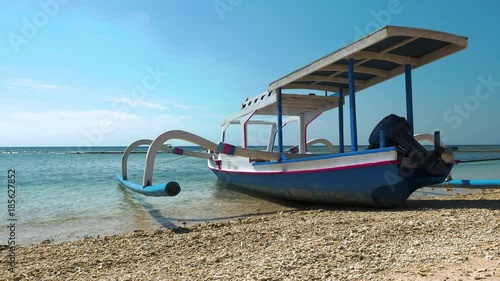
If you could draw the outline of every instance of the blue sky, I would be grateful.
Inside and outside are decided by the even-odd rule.
[[[127,145],[138,138],[154,138],[162,132],[175,129],[187,130],[214,141],[219,141],[220,122],[226,117],[237,112],[242,101],[266,90],[269,83],[348,43],[387,24],[434,29],[469,37],[469,49],[413,71],[415,133],[428,133],[440,129],[447,144],[500,144],[500,131],[498,127],[500,96],[500,61],[498,31],[500,27],[500,1],[417,1],[413,0],[349,1],[220,0],[194,1],[115,1],[43,0],[38,1],[10,1],[3,3],[0,12],[0,131],[0,146],[74,146]],[[359,144],[366,144],[369,134],[378,121],[388,114],[393,113],[405,116],[404,77],[399,77],[361,92],[357,95]],[[337,110],[320,116],[309,128],[308,137],[325,137],[337,145]],[[287,133],[285,143],[295,144],[291,131]],[[346,143],[349,143],[349,127],[346,121]],[[476,97],[480,87],[481,99]]]

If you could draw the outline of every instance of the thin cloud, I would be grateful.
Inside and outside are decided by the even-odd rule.
[[[128,120],[134,120],[142,118],[133,114],[129,114],[117,111],[105,110],[98,110],[76,111],[56,110],[58,111],[40,112],[17,112],[9,115],[9,117],[16,119],[27,120],[78,120],[101,119]]]
[[[0,129],[3,131],[9,131],[16,132],[16,136],[6,140],[15,144],[17,138],[17,142],[33,145],[71,145],[84,146],[91,145],[95,146],[113,143],[118,143],[127,133],[132,132],[130,128],[148,128],[146,120],[143,117],[118,111],[93,109],[92,110],[79,110],[75,111],[65,110],[56,110],[39,112],[33,111],[14,111],[9,114],[4,115],[6,122],[0,122]],[[135,124],[142,125],[140,127]]]
[[[168,102],[166,103],[172,106],[180,109],[187,110],[191,109],[191,107],[190,106],[178,103],[170,102]]]
[[[179,103],[169,102],[164,102],[168,105],[170,105],[177,108],[185,110],[196,110],[208,112],[209,110],[210,109],[200,106],[191,106]]]
[[[122,103],[127,105],[131,107],[136,107],[147,108],[152,109],[163,110],[167,109],[167,107],[161,103],[156,101],[148,101],[137,99],[133,99],[125,97],[107,97],[106,100],[111,102],[118,103]]]
[[[192,119],[190,118],[192,117],[181,115],[182,116],[164,115],[160,115],[153,118],[155,121],[168,122],[181,122]]]
[[[68,87],[61,85],[47,83],[41,80],[32,79],[24,78],[19,78],[17,79],[9,80],[5,82],[7,88],[11,89],[15,87],[23,88],[27,88],[39,90],[58,90],[65,89]]]

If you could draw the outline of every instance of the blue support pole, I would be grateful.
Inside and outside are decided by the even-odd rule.
[[[351,151],[358,151],[357,136],[356,111],[355,96],[354,71],[354,61],[353,59],[349,59],[347,60],[348,64],[348,77],[349,91],[350,113],[350,117],[351,139]]]
[[[279,153],[283,153],[283,142],[282,123],[282,92],[281,88],[276,89],[277,99],[277,123],[278,143],[278,151]]]
[[[406,94],[406,102],[407,120],[411,126],[411,135],[414,135],[414,130],[413,111],[412,90],[412,85],[411,68],[411,64],[406,64],[405,67],[405,74]]]
[[[344,153],[344,123],[343,119],[344,115],[343,110],[343,102],[344,98],[343,93],[343,89],[341,88],[339,92],[339,111],[338,109],[339,117],[339,153]]]
[[[384,130],[380,130],[379,133],[379,143],[380,143],[379,147],[381,148],[385,148],[385,134]]]

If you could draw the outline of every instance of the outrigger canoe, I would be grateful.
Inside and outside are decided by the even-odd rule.
[[[154,161],[158,151],[207,159],[209,168],[219,180],[245,190],[273,198],[298,201],[333,204],[351,204],[384,207],[393,207],[404,203],[413,192],[422,187],[444,183],[455,164],[454,149],[442,144],[439,131],[428,134],[414,134],[412,95],[412,71],[422,66],[467,48],[468,41],[467,37],[436,31],[408,27],[386,26],[269,84],[266,91],[241,103],[239,112],[221,123],[221,141],[216,143],[191,133],[179,130],[165,132],[153,140],[144,139],[136,141],[127,147],[122,157],[122,175],[117,177],[120,183],[132,190],[148,196],[176,196],[180,191],[179,179],[158,184],[153,184]],[[391,114],[380,121],[370,134],[368,149],[358,150],[356,110],[356,93],[399,75],[405,75],[406,118]],[[338,109],[338,142],[336,146],[326,139],[307,139],[307,128],[318,116],[332,109]],[[141,145],[148,145],[142,185],[127,180],[127,161],[129,153]],[[267,127],[269,137],[266,149],[256,150],[248,147],[248,127],[257,125]],[[298,122],[299,131],[296,146],[285,150],[283,143],[283,127],[290,122]],[[344,98],[349,98],[350,150],[345,152],[344,137]],[[183,140],[206,148],[207,152],[196,152],[163,144],[174,139]],[[240,126],[242,139],[240,144],[226,143],[226,132],[229,126]],[[309,146],[320,143],[329,150],[319,154],[309,152]],[[295,90],[323,90],[325,95],[288,93]],[[422,145],[421,141],[429,141],[433,144],[431,149]],[[272,117],[266,120],[259,119],[258,116]]]

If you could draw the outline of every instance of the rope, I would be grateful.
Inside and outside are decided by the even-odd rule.
[[[164,163],[168,163],[176,161],[189,157],[189,155],[184,155],[178,158],[172,159],[164,162]],[[203,150],[195,151],[196,152],[202,152],[207,150],[205,149],[201,149]]]
[[[185,158],[189,156],[185,155],[183,156],[182,156],[178,158],[172,159],[164,162],[167,163],[168,163],[180,160]]]

